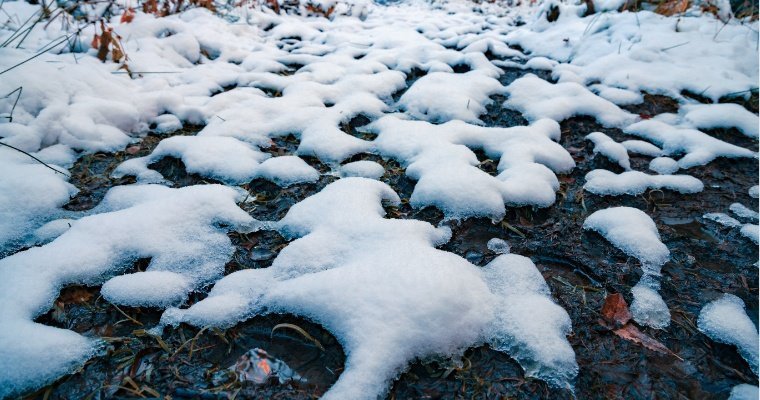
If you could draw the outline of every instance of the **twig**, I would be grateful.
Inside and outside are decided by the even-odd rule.
[[[22,85],[11,92],[7,94],[4,98],[6,98],[10,96],[14,93],[18,91],[19,92],[13,105],[10,112],[9,117],[3,117],[9,119],[9,123],[13,121],[13,114],[22,93],[23,88]]]
[[[682,46],[683,46],[690,43],[690,41],[688,41],[686,42],[672,46],[665,48],[661,49],[661,51],[665,51]]]
[[[36,157],[27,152],[15,147],[5,143],[1,142],[0,141],[0,145],[2,145],[8,147],[12,149],[20,152],[30,157],[43,165],[57,173],[59,173],[65,176],[69,177],[71,176],[59,170],[54,168]]]

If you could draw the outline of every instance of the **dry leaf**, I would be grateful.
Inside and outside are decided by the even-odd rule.
[[[135,14],[134,9],[130,8],[128,8],[122,15],[120,19],[121,24],[122,23],[131,23],[134,18]]]
[[[651,337],[640,331],[635,325],[629,323],[622,328],[614,330],[615,334],[622,338],[639,344],[651,350],[665,354],[669,354],[674,356],[680,360],[684,360],[683,359],[668,349],[665,345]]]
[[[625,300],[621,294],[618,293],[614,294],[610,294],[606,297],[605,302],[602,308],[601,313],[604,320],[604,325],[613,328],[621,327],[628,323],[632,317]]]
[[[656,13],[667,16],[671,16],[685,12],[691,5],[690,0],[668,0],[664,2],[659,4],[655,10]]]

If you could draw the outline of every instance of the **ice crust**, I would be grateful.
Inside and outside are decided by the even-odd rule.
[[[282,235],[296,239],[283,249],[270,268],[239,271],[217,281],[207,298],[186,309],[169,309],[162,318],[162,325],[172,325],[184,322],[199,326],[230,326],[253,315],[278,312],[300,315],[323,325],[338,338],[347,355],[346,368],[324,398],[373,399],[386,393],[392,380],[414,360],[437,356],[458,357],[464,349],[479,343],[489,343],[515,357],[529,375],[541,378],[556,386],[568,386],[578,372],[574,354],[565,337],[571,328],[567,313],[552,301],[548,286],[530,259],[518,255],[506,254],[498,257],[481,270],[458,256],[434,248],[450,239],[450,231],[421,221],[385,219],[382,202],[399,203],[398,197],[385,183],[363,178],[345,178],[331,184],[317,194],[293,206],[284,218],[273,225]]]
[[[733,294],[724,294],[719,298],[705,305],[700,312],[697,322],[697,326],[700,331],[715,341],[736,346],[739,353],[747,362],[754,373],[758,374],[759,341],[757,328],[746,314],[744,302]]]
[[[648,215],[642,211],[629,207],[613,207],[594,212],[584,221],[583,228],[587,230],[593,230],[600,234],[612,244],[626,254],[639,260],[644,273],[638,284],[632,290],[634,300],[631,306],[631,311],[636,322],[660,329],[667,327],[670,322],[670,313],[666,304],[658,292],[660,288],[659,279],[662,265],[669,261],[670,253],[665,244],[661,242],[656,225]]]

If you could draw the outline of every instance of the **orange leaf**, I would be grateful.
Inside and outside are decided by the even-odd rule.
[[[628,323],[623,327],[614,331],[615,334],[622,338],[644,346],[645,348],[665,354],[670,354],[683,361],[683,359],[668,349],[665,345],[651,337],[640,331],[637,327],[630,323]]]
[[[95,34],[91,43],[91,47],[96,49],[99,48],[100,42],[100,35],[96,34]]]
[[[664,2],[659,4],[655,10],[656,13],[667,16],[671,16],[685,12],[689,8],[691,4],[690,0],[668,0]]]
[[[130,23],[134,19],[135,13],[133,8],[128,8],[122,15],[120,19],[121,24],[122,23]]]
[[[610,327],[620,327],[626,324],[632,317],[625,300],[621,294],[617,293],[615,294],[610,294],[606,297],[605,302],[602,308],[601,313],[605,323]]]

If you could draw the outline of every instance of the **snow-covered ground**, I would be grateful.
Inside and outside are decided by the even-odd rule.
[[[549,1],[515,7],[455,1],[343,5],[331,19],[281,14],[246,6],[226,11],[225,19],[201,7],[159,18],[138,11],[131,22],[110,21],[128,57],[132,78],[111,59],[101,63],[88,45],[100,28],[92,24],[48,52],[37,52],[73,30],[59,22],[37,25],[26,35],[16,34],[40,7],[6,0],[0,21],[0,95],[12,94],[1,101],[0,142],[15,148],[0,147],[0,256],[0,397],[26,393],[77,369],[102,349],[102,340],[34,322],[49,310],[63,287],[74,284],[102,285],[102,297],[115,305],[158,307],[166,310],[152,333],[182,322],[199,327],[229,327],[256,314],[289,313],[317,322],[337,337],[346,353],[346,368],[324,398],[373,399],[387,393],[391,384],[415,359],[458,358],[467,349],[484,343],[511,355],[529,375],[561,388],[572,388],[579,369],[568,338],[574,327],[531,258],[509,253],[509,243],[492,241],[501,254],[483,267],[440,247],[451,239],[451,223],[478,216],[501,222],[510,207],[552,208],[560,190],[560,177],[577,167],[571,151],[562,145],[562,120],[589,115],[605,128],[618,129],[633,139],[619,142],[600,131],[587,135],[588,146],[623,170],[596,169],[585,175],[584,191],[601,196],[639,195],[649,190],[669,190],[688,195],[704,191],[704,183],[690,172],[719,158],[758,159],[758,152],[704,133],[711,128],[734,128],[756,143],[759,116],[739,105],[716,103],[727,96],[748,98],[758,86],[758,23],[731,19],[726,23],[695,8],[676,18],[648,12],[606,11],[583,17],[587,6]],[[644,274],[633,290],[633,317],[640,325],[667,330],[672,315],[660,293],[661,268],[672,257],[648,213],[628,206],[591,210],[583,225],[639,261]],[[78,159],[92,153],[124,151],[150,133],[164,135],[151,154],[126,160],[113,171],[113,177],[136,177],[136,183],[113,187],[94,209],[79,212],[62,209],[78,191],[67,172]],[[698,328],[717,341],[734,344],[757,373],[757,332],[740,299],[729,295],[704,306]],[[335,181],[291,208],[280,221],[257,221],[243,209],[256,197],[244,185],[259,177],[282,187],[318,181],[326,175]],[[224,276],[224,266],[235,251],[227,232],[275,231],[291,240],[269,268],[243,270]],[[345,162],[363,152],[396,161],[415,183],[409,202],[413,208],[437,207],[445,217],[438,226],[422,221],[388,218],[384,205],[401,203],[395,189],[379,180],[385,167],[373,161]],[[757,204],[734,203],[729,210],[749,223],[742,223],[719,210],[704,210],[706,219],[741,229],[748,251],[758,242]],[[220,183],[179,188],[149,165],[166,157],[181,159],[188,172]],[[672,97],[680,106],[677,113],[638,115],[621,107],[643,102],[643,92]],[[516,111],[528,122],[523,126],[486,126],[481,117],[493,106]],[[299,141],[295,153],[275,156],[263,151],[291,134]],[[500,82],[504,67],[545,72],[551,81],[530,72],[506,86]],[[343,127],[358,115],[371,121],[355,136]],[[652,158],[648,171],[633,170],[629,158],[635,154]],[[479,151],[497,163],[495,174],[480,169]],[[172,136],[185,125],[204,125],[195,136]],[[151,258],[146,272],[131,272],[135,259]],[[205,299],[188,306],[188,295],[200,291],[209,292]],[[321,172],[305,159],[316,158],[329,169]],[[559,19],[549,22],[546,15],[558,11]]]

